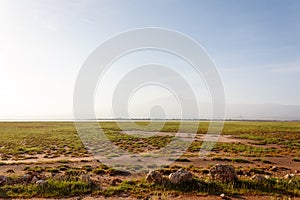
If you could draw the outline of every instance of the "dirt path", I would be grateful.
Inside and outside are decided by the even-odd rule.
[[[92,161],[96,159],[92,156],[88,157],[67,157],[63,156],[54,158],[43,158],[43,154],[39,154],[37,159],[33,159],[19,160],[0,160],[1,163],[12,165],[15,164],[23,164],[40,163],[47,163],[58,162],[63,160],[67,160],[69,162],[89,161]]]
[[[198,134],[190,133],[164,132],[160,132],[140,131],[122,131],[119,133],[126,134],[127,134],[138,137],[143,137],[162,136],[175,136],[175,135],[181,138],[187,138],[196,137],[194,138],[198,141],[210,140],[225,143],[248,143],[252,141],[250,140],[236,138],[232,135],[216,135]]]

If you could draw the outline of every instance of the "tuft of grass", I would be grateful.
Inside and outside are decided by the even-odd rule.
[[[267,170],[260,168],[252,168],[248,171],[251,173],[256,174],[263,174],[270,175],[270,173],[268,172],[265,171]]]
[[[1,187],[0,190],[0,197],[3,198],[24,198],[41,197],[43,198],[56,197],[56,198],[61,197],[76,196],[85,194],[89,193],[93,190],[92,189],[91,185],[89,185],[83,182],[79,181],[62,181],[48,180],[46,185],[42,187],[35,184],[21,185],[6,185]]]
[[[70,161],[66,159],[63,159],[56,162],[60,163],[70,163]]]
[[[46,170],[44,168],[40,166],[36,166],[32,167],[26,166],[25,168],[24,166],[24,171],[35,172],[41,173],[42,172]]]
[[[210,160],[215,161],[221,161],[230,162],[233,160],[229,158],[215,157],[214,157]]]
[[[226,158],[218,157],[214,157],[210,160],[215,161],[220,161],[229,162],[244,163],[252,163],[248,160],[247,160],[240,158]]]
[[[52,167],[44,169],[49,172],[56,173],[58,173],[60,171],[59,168],[50,168]]]
[[[179,158],[174,161],[181,162],[191,162],[189,159],[185,158]]]
[[[66,175],[78,177],[80,175],[85,173],[85,171],[81,169],[71,168],[72,169],[68,169],[65,173]]]
[[[57,167],[60,171],[65,171],[69,169],[70,167],[67,165],[61,165]]]
[[[296,158],[293,158],[293,161],[296,162],[300,162],[300,159]]]
[[[247,160],[239,158],[233,158],[232,161],[238,163],[252,163],[248,160]]]
[[[101,175],[106,174],[106,170],[105,170],[101,168],[97,168],[92,171],[92,172],[98,175]]]

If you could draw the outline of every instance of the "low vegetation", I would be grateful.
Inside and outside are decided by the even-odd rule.
[[[300,190],[299,169],[293,171],[290,166],[298,166],[300,162],[300,122],[225,122],[222,134],[238,141],[234,142],[221,141],[214,145],[212,151],[200,162],[196,160],[201,149],[206,148],[200,138],[193,141],[185,153],[179,158],[169,158],[176,163],[159,169],[160,173],[167,175],[183,167],[196,175],[191,185],[175,186],[171,184],[159,185],[145,181],[145,172],[138,175],[132,176],[127,171],[118,171],[100,163],[96,164],[88,159],[91,155],[82,143],[73,122],[0,122],[0,167],[5,166],[5,171],[0,169],[0,175],[4,174],[13,181],[21,174],[37,174],[48,183],[42,186],[35,183],[25,183],[0,184],[0,198],[9,198],[52,197],[58,198],[62,197],[81,196],[87,194],[94,196],[113,196],[145,198],[152,196],[165,197],[184,194],[201,195],[219,195],[223,192],[227,195],[245,195],[254,194],[291,197],[300,196]],[[121,149],[134,153],[145,152],[144,156],[148,156],[147,152],[159,149],[170,143],[175,136],[165,134],[143,137],[124,133],[128,131],[158,131],[169,133],[177,132],[181,124],[180,132],[189,132],[198,124],[197,133],[199,137],[207,132],[209,122],[193,122],[187,121],[182,123],[174,121],[167,121],[160,131],[159,124],[153,123],[150,127],[147,121],[137,123],[141,127],[137,130],[126,122],[119,122],[126,131],[121,130],[115,122],[101,122],[100,124],[109,140]],[[216,163],[226,163],[235,166],[240,179],[234,182],[226,184],[209,180],[209,168]],[[252,175],[270,176],[271,177],[262,181],[251,180]],[[277,159],[288,159],[286,166],[277,166]],[[79,178],[85,174],[91,175],[92,181],[88,182]],[[286,173],[292,173],[292,178],[287,179],[283,178]],[[148,167],[155,169],[157,165],[149,163]],[[143,166],[131,166],[137,170]],[[119,155],[110,154],[111,159]]]

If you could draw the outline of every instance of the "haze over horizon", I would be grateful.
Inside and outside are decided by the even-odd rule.
[[[192,38],[204,47],[214,62],[222,78],[226,97],[226,118],[237,119],[300,120],[300,12],[300,2],[295,0],[239,1],[235,0],[223,1],[187,1],[171,0],[137,1],[105,0],[69,1],[47,0],[43,1],[33,0],[22,1],[14,0],[0,0],[0,98],[0,120],[12,119],[69,119],[73,117],[73,92],[78,73],[84,61],[94,49],[113,35],[133,29],[147,27],[159,27],[178,31]],[[95,113],[98,118],[120,117],[112,115],[111,100],[115,86],[130,67],[148,63],[160,63],[170,66],[189,81],[195,93],[200,109],[199,118],[210,118],[210,94],[206,87],[204,80],[197,79],[188,64],[168,54],[154,51],[144,51],[131,54],[112,65],[95,94]],[[154,87],[148,87],[132,96],[128,109],[132,117],[155,117],[177,118],[181,110],[167,91]],[[166,112],[151,109],[156,105],[165,105]],[[166,76],[165,79],[173,80],[173,76]],[[177,90],[185,90],[179,86]]]

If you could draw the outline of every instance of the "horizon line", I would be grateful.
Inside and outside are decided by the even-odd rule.
[[[197,118],[187,118],[183,119],[175,118],[107,118],[87,119],[37,119],[33,118],[31,119],[0,119],[0,122],[70,122],[83,121],[81,122],[88,121],[128,121],[132,120],[137,121],[149,121],[151,120],[156,121],[160,121],[164,120],[169,121],[229,121],[227,122],[234,121],[249,121],[270,122],[300,122],[300,119],[289,120],[285,119],[241,119],[235,118],[217,119]]]

